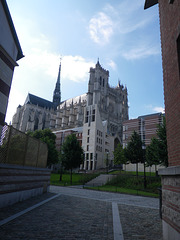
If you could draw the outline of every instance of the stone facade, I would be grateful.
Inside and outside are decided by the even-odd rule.
[[[128,105],[127,88],[118,83],[117,87],[109,87],[109,72],[101,67],[99,60],[94,68],[90,68],[90,74],[88,86],[88,92],[84,94],[61,102],[57,105],[57,100],[60,101],[60,84],[60,73],[61,63],[59,70],[56,86],[54,93],[53,102],[45,100],[31,94],[28,95],[24,105],[18,107],[16,112],[13,118],[12,125],[16,128],[24,132],[29,130],[33,131],[39,129],[50,128],[56,134],[57,138],[56,144],[59,151],[65,136],[71,132],[78,134],[80,130],[76,130],[81,128],[82,140],[82,144],[85,154],[85,159],[82,168],[86,170],[93,170],[99,168],[104,168],[106,164],[104,159],[108,157],[109,164],[112,163],[114,149],[118,142],[122,142],[122,123],[124,120],[128,120]]]
[[[89,115],[85,114],[85,122],[83,126],[83,130],[82,147],[83,147],[85,156],[84,157],[84,162],[82,168],[86,170],[94,170],[107,167],[105,166],[107,165],[111,165],[113,160],[114,143],[116,138],[116,136],[112,136],[112,134],[108,134],[108,121],[102,121],[97,103],[86,107],[86,113],[89,112]]]
[[[169,168],[159,170],[159,173],[162,177],[162,209],[163,231],[163,240],[171,240],[180,239],[180,192],[180,128],[179,124],[180,120],[180,50],[180,0],[146,0],[145,4],[145,8],[151,7],[154,4],[159,3],[160,26],[161,36],[162,57],[163,69],[164,92],[165,104],[166,123],[167,135],[168,157]]]
[[[96,104],[99,110],[100,116],[102,121],[107,121],[107,132],[115,137],[116,133],[119,137],[119,140],[122,140],[122,122],[128,119],[128,107],[127,88],[119,83],[117,87],[109,87],[109,72],[101,67],[99,60],[94,68],[90,68],[90,75],[88,87],[88,92],[79,96],[60,102],[57,106],[57,103],[48,101],[40,98],[31,94],[29,94],[23,106],[18,106],[17,110],[13,118],[12,125],[16,128],[24,132],[29,130],[33,131],[37,129],[51,128],[53,131],[73,128],[82,126],[86,120],[89,113],[86,108]],[[59,89],[59,95],[60,93],[60,71],[59,69],[58,77],[56,85],[56,89]],[[56,93],[56,100],[57,98],[57,91],[54,91],[54,97]]]

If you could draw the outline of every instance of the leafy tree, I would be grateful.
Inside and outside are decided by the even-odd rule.
[[[126,155],[125,153],[126,149],[123,149],[122,145],[119,143],[116,148],[114,152],[113,151],[114,157],[114,164],[116,165],[125,164],[125,165],[127,164],[127,160]]]
[[[159,152],[158,148],[159,150],[159,140],[155,138],[153,138],[152,137],[151,142],[149,146],[147,146],[146,151],[146,166],[150,166],[155,165],[155,170],[156,168],[156,166],[160,164],[158,150]]]
[[[167,144],[166,127],[166,121],[164,116],[163,119],[163,123],[161,124],[159,124],[157,132],[158,138],[159,136],[158,143],[159,141],[158,146],[158,153],[160,164],[165,166],[168,167],[168,157]]]
[[[72,172],[73,168],[75,168],[79,167],[82,162],[83,158],[83,150],[78,141],[75,135],[76,134],[71,134],[66,137],[64,142],[62,146],[62,164],[66,170],[70,170],[71,180],[71,185],[72,183]]]
[[[152,138],[151,141],[150,145],[147,148],[146,152],[147,166],[158,165],[160,164],[166,166],[167,168],[168,164],[168,157],[167,146],[166,129],[166,122],[164,117],[163,119],[163,123],[158,125],[158,127],[157,134],[158,138]]]
[[[131,139],[127,146],[127,150],[126,155],[128,160],[132,163],[136,163],[136,174],[138,177],[138,164],[139,162],[143,162],[144,161],[143,148],[142,150],[143,143],[142,143],[140,135],[136,132],[134,131],[131,137]]]
[[[48,154],[47,165],[49,166],[58,162],[58,153],[56,149],[55,143],[56,135],[49,129],[46,129],[42,130],[37,130],[33,132],[29,131],[27,134],[38,139],[40,139],[47,144],[48,148]]]

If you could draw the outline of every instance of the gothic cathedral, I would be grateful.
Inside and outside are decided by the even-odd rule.
[[[53,131],[66,129],[70,129],[83,126],[85,123],[89,123],[96,117],[97,117],[95,112],[93,112],[93,106],[96,106],[98,110],[101,120],[107,122],[107,133],[113,136],[118,136],[119,140],[122,141],[122,125],[123,121],[128,120],[128,97],[127,88],[118,83],[117,87],[109,87],[109,71],[102,68],[98,60],[94,68],[90,68],[90,74],[88,86],[88,92],[79,96],[61,102],[60,78],[61,74],[61,64],[60,62],[57,81],[53,95],[53,102],[49,101],[29,93],[23,106],[19,105],[12,121],[12,125],[17,129],[24,132],[48,128],[52,129]]]

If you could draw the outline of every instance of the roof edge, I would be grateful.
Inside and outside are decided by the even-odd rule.
[[[154,5],[158,3],[158,0],[145,0],[144,9],[146,9],[153,6]]]

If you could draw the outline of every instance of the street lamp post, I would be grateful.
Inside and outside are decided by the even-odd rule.
[[[109,151],[106,152],[107,156],[106,161],[107,175],[108,174],[109,162],[108,156],[109,152]]]
[[[145,151],[146,147],[143,143],[142,150],[143,148],[143,156],[144,170],[144,188],[145,190],[147,186],[146,175],[145,162]]]

